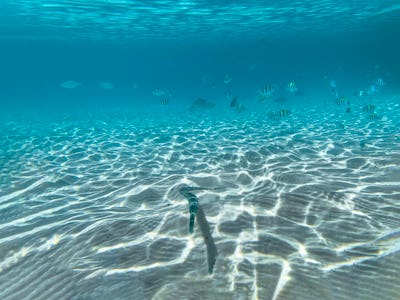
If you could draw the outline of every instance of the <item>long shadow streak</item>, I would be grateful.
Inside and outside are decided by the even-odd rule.
[[[210,227],[208,223],[205,215],[203,210],[199,204],[198,209],[198,211],[196,215],[197,221],[203,236],[205,244],[206,244],[207,252],[208,269],[208,273],[210,274],[214,271],[213,270],[216,260],[216,258],[218,254],[216,246],[213,239],[210,231]]]

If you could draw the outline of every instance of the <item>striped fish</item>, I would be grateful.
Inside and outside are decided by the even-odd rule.
[[[281,109],[276,112],[276,116],[280,118],[289,116],[290,112],[288,109]]]
[[[371,104],[368,104],[364,106],[363,109],[364,112],[371,113],[371,114],[375,112],[375,105]]]
[[[195,190],[199,188],[185,187],[180,189],[180,193],[189,201],[189,217],[190,215],[189,224],[189,233],[193,234],[194,222],[195,218],[198,211],[199,207],[198,199],[195,194],[191,193],[192,190]]]
[[[268,117],[273,119],[277,119],[286,117],[290,115],[290,111],[287,109],[281,109],[277,111],[272,111],[268,112]]]
[[[167,96],[171,96],[172,94],[170,90],[163,88],[155,88],[152,92],[153,95],[160,97]]]
[[[287,85],[287,90],[291,93],[295,93],[299,90],[298,89],[295,83],[293,82],[289,82]]]
[[[377,86],[384,86],[386,83],[385,82],[382,78],[378,78],[375,83],[376,83]]]
[[[268,98],[274,95],[276,90],[274,86],[272,85],[266,85],[264,86],[258,90],[258,95],[259,101],[263,101]]]
[[[376,113],[373,113],[369,114],[368,118],[370,121],[374,121],[378,119],[378,115]]]
[[[344,96],[338,96],[336,99],[336,103],[339,105],[350,105],[350,102],[348,98]]]
[[[161,105],[168,105],[169,103],[169,98],[164,96],[165,97],[161,97],[160,102]]]

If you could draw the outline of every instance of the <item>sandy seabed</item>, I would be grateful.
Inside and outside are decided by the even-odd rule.
[[[355,119],[337,119],[333,115],[316,110],[299,117],[295,114],[280,120],[246,116],[221,120],[195,117],[162,122],[141,122],[111,117],[106,120],[68,120],[37,124],[24,121],[7,121],[2,124],[0,161],[0,299],[320,299],[398,299],[400,295],[400,253],[400,136],[395,118],[387,118],[371,122],[362,117]],[[196,221],[192,235],[188,230],[189,215],[188,202],[178,191],[185,186],[202,187],[195,193],[206,216],[218,253],[213,273],[208,275],[206,246]]]

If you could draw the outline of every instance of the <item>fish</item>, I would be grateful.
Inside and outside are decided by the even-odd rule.
[[[272,85],[266,85],[264,86],[258,90],[258,98],[260,102],[263,101],[268,98],[273,96],[275,94],[276,88]]]
[[[232,97],[230,104],[230,108],[233,108],[238,107],[239,103],[238,102],[237,97]]]
[[[354,92],[354,96],[359,97],[361,97],[366,96],[366,92],[363,90],[359,90],[361,91],[356,91]]]
[[[384,86],[386,84],[384,80],[382,78],[378,78],[375,82],[376,85],[379,86]]]
[[[160,97],[167,96],[171,96],[172,94],[173,93],[169,90],[165,88],[155,88],[152,92],[153,95]]]
[[[336,103],[339,105],[345,105],[343,104],[349,105],[350,103],[349,99],[347,98],[349,97],[343,96],[338,96],[336,99]]]
[[[276,119],[286,117],[290,115],[290,110],[286,109],[281,109],[277,111],[272,111],[268,112],[268,117],[271,118]]]
[[[368,118],[370,121],[374,121],[378,119],[378,115],[376,113],[372,113],[368,115]]]
[[[232,93],[229,91],[225,93],[227,100],[231,101],[230,102],[230,108],[235,110],[240,113],[245,111],[245,106],[241,103],[239,102],[237,97],[232,96]]]
[[[194,221],[199,208],[198,198],[192,193],[190,192],[194,189],[193,188],[188,187],[180,189],[180,193],[189,201],[189,212],[190,216],[189,225],[189,233],[191,234],[193,233],[194,225]]]
[[[169,103],[169,98],[167,97],[162,97],[160,100],[160,104],[163,105],[168,105]]]
[[[290,111],[287,109],[281,109],[276,112],[276,116],[282,118],[282,117],[286,117],[290,115]]]
[[[294,82],[290,82],[286,85],[288,86],[286,87],[289,92],[291,93],[295,93],[299,90],[298,89],[295,83]]]
[[[332,89],[336,89],[337,87],[336,81],[334,80],[329,80],[329,85],[331,88]]]
[[[109,82],[101,81],[103,82],[99,82],[98,85],[100,88],[104,89],[109,90],[114,88],[114,84],[110,82]]]
[[[380,90],[378,86],[379,85],[372,84],[366,89],[358,91],[357,91],[353,94],[356,96],[362,97],[367,96],[371,96],[376,95],[379,91]]]
[[[224,82],[227,86],[230,82],[231,84],[232,78],[232,77],[226,74],[224,77]]]
[[[215,103],[212,102],[204,99],[203,98],[199,98],[195,100],[194,100],[191,105],[190,108],[192,110],[207,109],[211,109],[215,107]]]
[[[230,108],[234,108],[237,107],[238,103],[237,97],[235,97],[233,96],[231,91],[229,90],[225,92],[225,97],[230,103]]]
[[[236,108],[237,112],[241,113],[245,111],[245,106],[241,103],[239,104],[238,104]]]
[[[369,113],[374,113],[375,111],[375,105],[371,104],[367,104],[363,107],[363,111]]]
[[[63,81],[65,82],[60,83],[60,87],[67,89],[74,89],[78,87],[83,85],[83,83],[82,82],[78,82],[73,80],[66,80],[68,81]]]
[[[366,90],[366,94],[369,95],[376,95],[379,91],[378,87],[375,85],[370,85],[368,89]]]

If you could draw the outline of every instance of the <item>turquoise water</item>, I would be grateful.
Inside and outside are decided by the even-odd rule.
[[[0,299],[390,299],[400,299],[399,261],[400,257],[400,65],[399,54],[400,5],[398,1],[246,1],[151,1],[3,0],[0,8]]]

